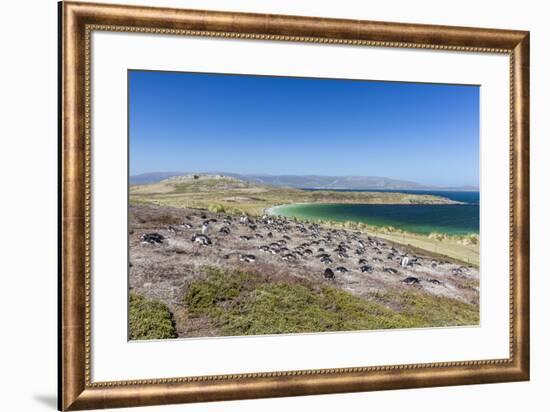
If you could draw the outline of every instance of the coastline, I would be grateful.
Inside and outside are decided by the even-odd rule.
[[[130,203],[162,207],[187,208],[228,214],[235,216],[245,215],[258,217],[264,215],[278,215],[281,207],[289,205],[324,204],[366,205],[381,206],[458,206],[469,203],[462,202],[439,195],[389,192],[305,190],[254,184],[223,176],[205,176],[198,179],[183,177],[167,179],[157,183],[130,187]],[[466,263],[477,265],[479,260],[479,235],[466,236],[442,235],[437,233],[429,234],[419,234],[389,226],[379,226],[352,221],[332,221],[324,220],[319,222],[326,227],[352,230],[379,237],[402,245],[421,249],[428,253],[441,254]]]
[[[456,234],[432,233],[428,234],[418,233],[390,226],[379,226],[363,222],[349,221],[338,221],[301,218],[295,217],[293,218],[286,216],[287,218],[294,219],[298,221],[315,221],[326,227],[333,228],[349,228],[366,234],[384,239],[393,243],[441,256],[445,256],[458,261],[479,267],[479,234],[475,233],[455,235]],[[274,205],[264,209],[264,214],[272,216],[285,216],[276,212],[280,209],[288,206],[303,205],[310,205],[311,203],[300,202],[302,203],[282,204]]]

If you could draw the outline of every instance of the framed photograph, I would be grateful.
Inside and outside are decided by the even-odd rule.
[[[529,379],[529,33],[520,31],[63,2],[59,4],[60,93],[59,134],[60,160],[59,409],[69,410],[515,381]]]

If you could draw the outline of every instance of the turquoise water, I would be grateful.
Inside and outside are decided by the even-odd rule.
[[[434,232],[456,235],[462,235],[474,233],[479,233],[479,192],[407,191],[398,191],[402,193],[420,193],[437,195],[463,202],[465,204],[451,205],[383,205],[361,204],[300,204],[279,206],[272,209],[271,213],[282,216],[313,220],[346,221],[360,222],[376,226],[391,226],[414,233],[428,234]]]

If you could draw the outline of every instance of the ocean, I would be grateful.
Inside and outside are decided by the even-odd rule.
[[[382,192],[394,192],[418,194],[428,194],[444,197],[465,203],[458,205],[383,205],[361,204],[301,204],[277,206],[271,209],[271,213],[282,216],[313,220],[344,221],[351,221],[360,222],[375,226],[390,226],[410,232],[423,234],[438,233],[456,235],[479,234],[479,192],[467,191],[426,191],[404,190],[375,190]]]

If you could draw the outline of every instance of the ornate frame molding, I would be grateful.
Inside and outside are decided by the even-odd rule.
[[[283,396],[527,380],[529,376],[529,33],[517,31],[389,23],[290,16],[216,12],[83,3],[63,2],[59,4],[60,34],[60,111],[60,246],[59,303],[60,340],[59,409],[68,410]],[[108,382],[91,382],[90,276],[91,184],[91,97],[90,93],[91,35],[94,30],[295,42],[308,42],[360,46],[447,50],[468,52],[508,54],[510,62],[510,358],[440,363],[290,371]]]

